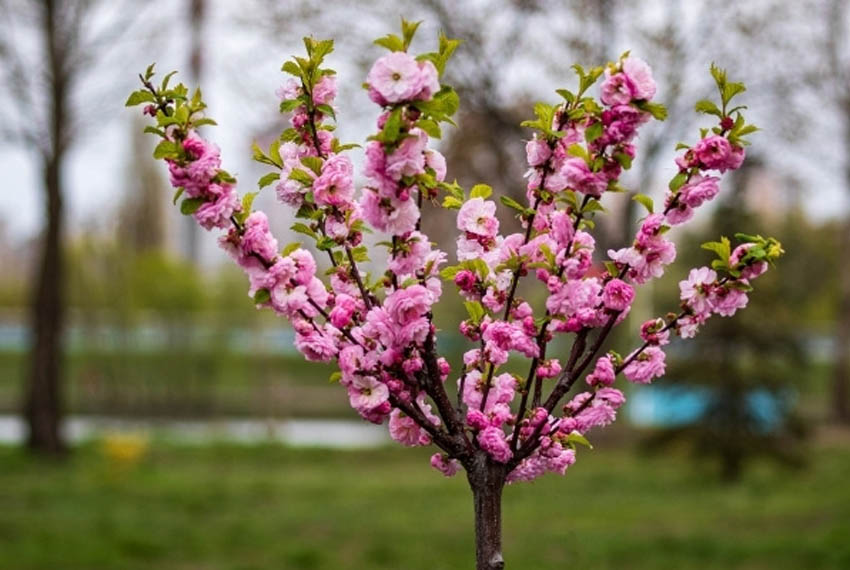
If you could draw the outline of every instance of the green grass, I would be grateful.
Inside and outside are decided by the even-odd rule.
[[[116,472],[93,444],[77,450],[66,463],[38,462],[11,448],[0,448],[0,569],[152,569],[163,570],[262,569],[459,569],[472,567],[471,502],[464,478],[445,479],[427,467],[427,450],[387,449],[351,452],[289,449],[277,446],[176,447],[157,443],[139,466]],[[688,568],[747,569],[850,568],[850,452],[845,439],[814,452],[809,468],[803,471],[775,471],[765,466],[753,470],[736,486],[723,486],[678,457],[642,457],[606,444],[584,453],[565,479],[549,475],[535,483],[508,487],[505,498],[505,553],[509,569],[677,569]]]

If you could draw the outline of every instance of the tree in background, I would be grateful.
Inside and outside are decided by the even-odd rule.
[[[90,117],[71,102],[84,80],[104,55],[104,46],[113,46],[115,41],[143,11],[126,9],[125,3],[110,3],[85,0],[7,0],[0,4],[0,69],[3,79],[0,89],[6,103],[0,109],[0,127],[4,139],[23,145],[35,155],[38,160],[43,191],[45,224],[41,239],[41,254],[36,267],[30,302],[31,348],[29,372],[26,384],[23,410],[29,429],[27,444],[33,451],[54,455],[63,454],[65,447],[60,428],[61,414],[62,341],[65,318],[65,259],[63,254],[65,178],[65,168],[68,151],[79,137],[81,122]],[[102,9],[108,12],[109,27],[96,25],[94,16]],[[89,111],[92,105],[81,107]]]

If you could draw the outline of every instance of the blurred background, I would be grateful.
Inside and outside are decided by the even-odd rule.
[[[172,207],[164,166],[154,162],[141,119],[122,105],[148,63],[201,86],[219,127],[204,133],[220,144],[225,165],[248,190],[263,171],[249,161],[251,141],[269,142],[284,126],[273,91],[282,84],[281,62],[300,51],[304,34],[338,40],[329,64],[340,72],[339,137],[360,143],[372,129],[376,111],[360,86],[371,62],[382,52],[371,40],[397,29],[400,16],[423,22],[413,49],[426,51],[440,30],[463,41],[445,78],[462,94],[461,115],[440,145],[452,174],[464,185],[482,182],[518,199],[523,195],[524,142],[531,134],[518,126],[537,100],[556,101],[554,89],[574,85],[571,64],[600,65],[628,50],[652,64],[670,119],[642,131],[638,159],[623,184],[659,199],[675,169],[673,148],[678,141],[693,142],[707,119],[693,112],[694,101],[714,95],[708,66],[713,61],[747,84],[747,116],[760,127],[744,168],[725,180],[724,193],[685,230],[676,232],[680,260],[642,296],[612,347],[627,352],[641,320],[676,309],[679,279],[711,258],[698,244],[737,231],[776,236],[788,253],[759,283],[747,309],[732,319],[715,318],[696,340],[671,344],[667,377],[655,386],[632,388],[619,422],[597,434],[567,476],[509,488],[505,498],[505,552],[511,568],[850,568],[850,236],[850,4],[845,0],[645,0],[463,0],[326,1],[196,0],[1,0],[0,7],[0,320],[0,569],[465,568],[472,564],[472,513],[465,480],[445,480],[427,467],[428,450],[391,447],[383,428],[360,423],[340,388],[327,382],[331,368],[305,363],[294,351],[292,334],[283,321],[252,308],[243,277],[216,248],[215,240]],[[627,195],[615,195],[597,232],[599,251],[626,244],[641,213]],[[438,321],[444,330],[440,347],[455,363],[465,346],[453,334],[458,302],[447,292]],[[270,191],[258,197],[282,243],[295,240],[289,216]],[[429,222],[431,235],[453,235],[451,216]]]

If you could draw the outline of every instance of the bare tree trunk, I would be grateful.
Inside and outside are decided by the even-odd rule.
[[[51,77],[50,108],[50,149],[43,157],[43,182],[45,190],[46,225],[43,237],[41,258],[34,295],[31,301],[31,323],[33,339],[29,381],[25,394],[24,414],[29,425],[28,447],[34,451],[57,456],[66,450],[61,434],[61,396],[60,381],[64,308],[63,289],[64,272],[61,240],[63,221],[62,190],[62,165],[64,157],[64,133],[66,117],[66,78],[63,63],[65,55],[60,45],[57,23],[57,8],[53,0],[44,2],[44,36]]]
[[[476,570],[502,570],[505,566],[502,554],[501,535],[501,508],[502,492],[505,482],[505,471],[504,466],[491,462],[485,452],[478,450],[472,467],[468,472],[468,479],[473,493],[475,516],[476,562]]]
[[[850,265],[845,258],[843,263],[839,263],[839,305],[837,315],[835,342],[835,367],[832,388],[832,411],[835,419],[841,423],[846,424],[850,423]],[[844,104],[845,138],[845,163],[844,168],[846,191],[850,196],[850,98],[847,98]],[[840,229],[839,250],[845,257],[850,250],[850,212],[845,212],[845,217]]]

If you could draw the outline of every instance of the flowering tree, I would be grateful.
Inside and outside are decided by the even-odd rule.
[[[297,242],[281,249],[263,212],[252,210],[253,192],[239,199],[233,176],[222,169],[218,147],[198,136],[197,127],[210,124],[200,92],[169,86],[170,73],[155,87],[152,65],[141,77],[144,88],[131,94],[127,105],[140,105],[157,123],[145,129],[161,138],[154,155],[166,161],[181,210],[207,230],[222,229],[221,246],[247,274],[254,303],[289,318],[296,333],[296,347],[308,360],[340,363],[333,377],[346,389],[353,408],[367,421],[388,425],[391,438],[406,446],[437,446],[430,465],[448,477],[464,468],[474,497],[477,569],[501,569],[501,495],[504,484],[532,480],[548,472],[564,474],[592,428],[611,424],[625,397],[613,385],[618,374],[635,383],[648,383],[665,373],[665,347],[672,333],[689,339],[711,315],[730,316],[746,305],[751,283],[783,252],[777,240],[739,234],[736,248],[727,238],[703,245],[718,255],[710,267],[695,268],[681,284],[681,311],[644,322],[640,327],[641,345],[622,356],[614,351],[599,354],[611,330],[627,317],[637,286],[661,275],[677,253],[666,232],[690,219],[695,209],[718,195],[719,174],[738,168],[744,159],[745,136],[756,130],[730,102],[745,86],[727,80],[725,72],[712,66],[721,102],[699,101],[696,110],[718,118],[692,147],[683,144],[662,210],[654,213],[650,197],[637,195],[649,212],[630,247],[610,252],[603,266],[594,265],[593,217],[604,210],[602,196],[620,191],[619,178],[635,157],[634,140],[642,124],[667,115],[663,106],[652,101],[656,88],[648,64],[626,53],[616,62],[588,70],[576,65],[578,89],[558,91],[563,103],[535,105],[536,119],[523,124],[535,132],[528,144],[527,205],[502,196],[501,202],[519,218],[525,231],[502,236],[490,187],[478,184],[468,192],[447,180],[445,159],[429,146],[459,107],[456,93],[439,79],[458,42],[441,35],[437,51],[413,56],[407,52],[418,24],[402,21],[402,36],[388,35],[375,42],[391,51],[376,61],[366,79],[369,96],[380,109],[376,131],[365,144],[367,185],[357,194],[349,152],[355,145],[342,144],[334,135],[335,71],[322,66],[334,43],[305,38],[306,56],[287,61],[281,69],[292,76],[279,91],[281,112],[291,113],[291,124],[266,151],[254,145],[254,159],[274,169],[259,180],[259,188],[274,185],[280,200],[297,211],[293,230],[309,237],[328,260],[327,283],[318,277],[315,257]],[[442,294],[442,280],[454,282],[469,314],[458,326],[472,346],[455,372],[438,352],[431,309]],[[457,263],[452,265],[419,229],[423,210],[457,210]],[[370,260],[362,235],[373,230],[387,235],[384,273],[373,278],[358,266]],[[518,292],[519,280],[531,274],[543,285],[544,296],[524,298]],[[530,360],[526,377],[502,371],[512,354]],[[547,349],[557,335],[573,341],[568,355],[547,354]],[[599,101],[588,90],[601,78]]]

